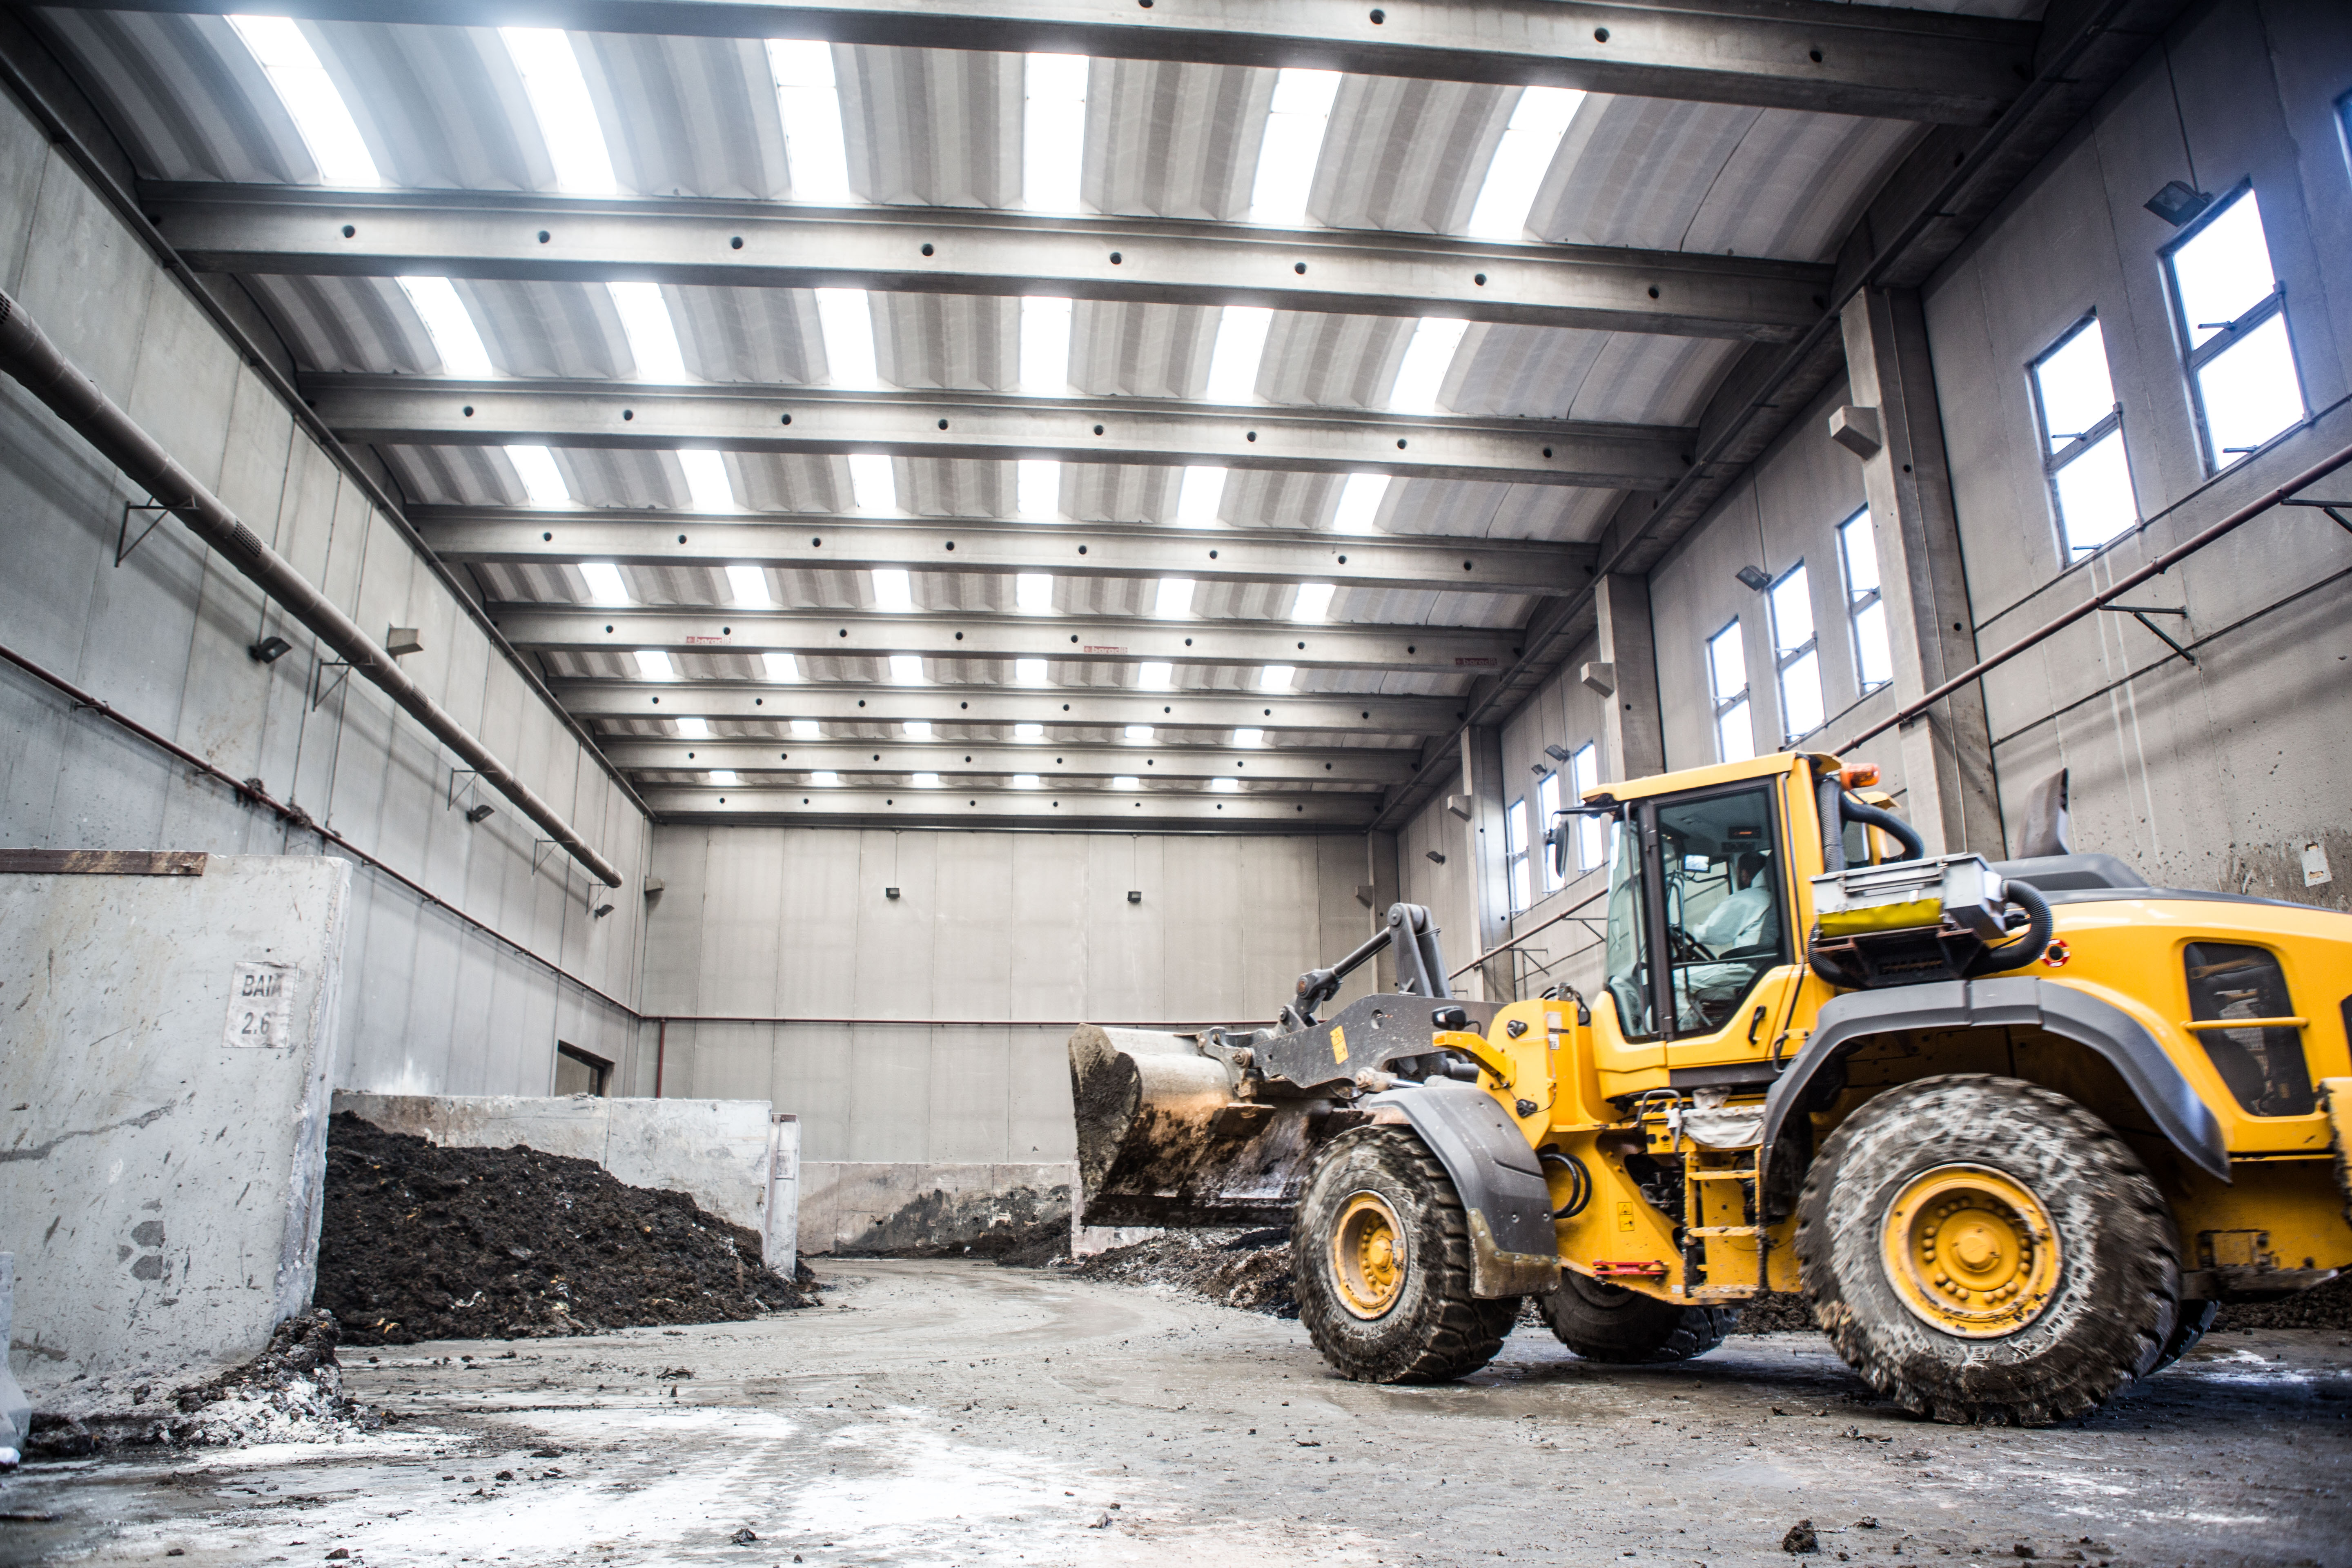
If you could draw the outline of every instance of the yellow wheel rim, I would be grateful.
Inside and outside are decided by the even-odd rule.
[[[1364,1320],[1377,1319],[1393,1308],[1403,1288],[1408,1259],[1404,1231],[1386,1199],[1369,1191],[1353,1194],[1347,1199],[1331,1237],[1332,1273],[1337,1282],[1341,1305],[1352,1315]]]
[[[2016,1332],[2034,1321],[2046,1308],[2059,1283],[2062,1259],[2058,1238],[2047,1213],[2030,1189],[2000,1170],[1969,1163],[1937,1167],[1912,1178],[1887,1209],[1881,1231],[1886,1273],[1907,1309],[1930,1326],[1958,1338],[1990,1339]]]

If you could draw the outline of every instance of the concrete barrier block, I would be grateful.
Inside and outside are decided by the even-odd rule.
[[[0,1249],[14,1253],[21,1281],[15,1296],[10,1357],[37,1407],[63,1414],[119,1406],[139,1384],[163,1386],[257,1354],[278,1321],[309,1305],[315,1272],[328,1094],[350,888],[350,864],[327,858],[210,856],[200,875],[0,874],[0,1001],[8,1031],[0,1072]]]

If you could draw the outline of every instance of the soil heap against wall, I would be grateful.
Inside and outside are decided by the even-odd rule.
[[[590,1162],[531,1150],[441,1147],[416,1136],[389,1132],[344,1111],[331,1120],[315,1302],[336,1315],[345,1344],[370,1345],[457,1338],[524,1338],[602,1332],[619,1328],[741,1320],[810,1302],[809,1290],[766,1269],[757,1235],[701,1210],[685,1194],[628,1186]]]

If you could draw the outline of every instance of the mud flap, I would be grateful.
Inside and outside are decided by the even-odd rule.
[[[1255,1101],[1237,1097],[1238,1071],[1203,1050],[1193,1037],[1082,1025],[1069,1039],[1082,1220],[1089,1225],[1186,1226],[1286,1223],[1298,1197],[1311,1145],[1311,1116],[1331,1111],[1328,1100]]]
[[[1472,1295],[1485,1300],[1547,1293],[1558,1286],[1560,1268],[1549,1191],[1538,1155],[1492,1097],[1466,1084],[1441,1080],[1377,1095],[1360,1102],[1366,1110],[1399,1112],[1443,1163],[1465,1208],[1472,1249]]]

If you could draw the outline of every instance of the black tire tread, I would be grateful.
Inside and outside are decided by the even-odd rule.
[[[1737,1323],[1739,1314],[1736,1308],[1679,1307],[1628,1289],[1625,1318],[1616,1326],[1626,1331],[1612,1335],[1595,1332],[1591,1322],[1580,1321],[1581,1302],[1572,1295],[1575,1284],[1564,1277],[1559,1288],[1538,1299],[1538,1311],[1558,1340],[1580,1359],[1622,1365],[1657,1364],[1692,1359],[1716,1349]]]

